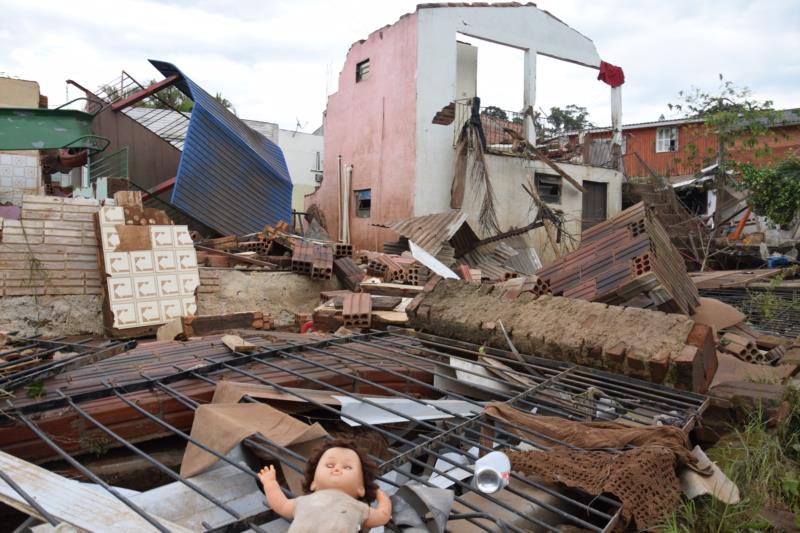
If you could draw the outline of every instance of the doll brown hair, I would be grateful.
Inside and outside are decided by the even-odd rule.
[[[314,451],[305,466],[304,475],[302,486],[304,492],[309,494],[311,485],[314,479],[316,468],[323,454],[328,450],[332,448],[344,448],[352,450],[357,454],[361,463],[365,493],[364,497],[358,499],[370,505],[375,500],[378,487],[374,480],[377,476],[378,472],[377,465],[370,459],[365,451],[357,446],[356,441],[338,438],[326,442]]]

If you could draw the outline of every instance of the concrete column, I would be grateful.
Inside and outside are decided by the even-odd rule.
[[[616,170],[623,171],[622,162],[622,144],[623,140],[622,129],[621,90],[621,86],[611,87],[610,95],[612,132],[612,147],[611,145],[613,166]]]
[[[526,139],[535,147],[536,141],[536,137],[535,124],[533,120],[533,109],[535,108],[536,92],[536,67],[537,55],[536,50],[530,49],[525,51],[524,62],[524,110],[531,109],[530,115],[525,117],[524,122],[524,130]]]

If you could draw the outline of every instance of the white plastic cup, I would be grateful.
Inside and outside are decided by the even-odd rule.
[[[498,492],[508,485],[510,473],[510,460],[503,452],[493,451],[482,457],[477,460],[474,468],[473,485],[479,491],[486,494],[492,494]]]

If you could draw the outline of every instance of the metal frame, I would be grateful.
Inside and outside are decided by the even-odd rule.
[[[611,530],[619,519],[621,506],[616,500],[600,495],[578,500],[542,483],[511,473],[515,485],[506,488],[510,493],[551,512],[558,518],[553,522],[523,514],[494,495],[481,495],[486,505],[498,506],[520,517],[517,524],[503,522],[462,497],[472,489],[468,481],[462,481],[432,467],[434,459],[444,458],[443,453],[457,452],[475,460],[466,450],[476,446],[480,454],[493,450],[482,441],[490,430],[493,442],[512,447],[523,443],[540,450],[550,449],[543,442],[565,447],[569,445],[525,428],[513,428],[527,437],[517,437],[502,423],[483,414],[464,416],[440,406],[433,406],[450,417],[434,421],[419,420],[351,391],[358,386],[380,391],[372,395],[401,398],[431,407],[428,399],[409,394],[406,390],[423,390],[429,399],[448,398],[469,402],[480,412],[484,404],[460,393],[445,391],[433,384],[435,378],[454,380],[452,358],[490,369],[479,357],[490,357],[507,365],[506,375],[525,379],[530,386],[460,368],[459,373],[480,376],[508,388],[508,393],[486,388],[482,391],[523,412],[532,411],[577,420],[590,420],[602,413],[587,396],[601,394],[620,410],[617,418],[641,423],[642,418],[671,418],[688,431],[708,404],[705,397],[567,363],[526,356],[523,364],[509,352],[424,334],[413,334],[403,331],[386,331],[311,342],[275,344],[255,353],[202,357],[201,364],[188,368],[174,367],[174,373],[159,377],[142,376],[126,382],[107,382],[100,388],[70,395],[60,391],[57,398],[20,406],[9,400],[7,414],[19,420],[85,476],[99,484],[155,526],[158,520],[113,490],[72,457],[36,425],[31,415],[58,408],[69,408],[124,447],[226,512],[231,518],[223,524],[204,524],[205,532],[265,530],[258,526],[277,517],[269,510],[254,516],[242,516],[186,478],[180,476],[97,420],[83,404],[99,398],[112,397],[171,434],[196,445],[254,478],[256,473],[195,441],[192,437],[130,400],[127,395],[146,390],[165,394],[193,411],[199,403],[172,385],[189,378],[215,385],[222,378],[271,386],[276,391],[295,396],[336,419],[348,419],[386,437],[392,457],[386,461],[375,458],[382,476],[403,463],[410,463],[413,470],[407,477],[424,484],[432,471],[454,482],[456,498],[469,512],[452,514],[450,520],[468,520],[480,529],[523,532],[533,527],[558,532],[560,524],[568,524],[599,533]],[[261,367],[299,379],[307,389],[319,389],[354,398],[406,420],[411,430],[369,424],[255,372]],[[306,459],[260,435],[245,439],[246,444],[276,457],[284,466],[301,472]],[[385,373],[404,385],[396,388],[368,379],[352,369],[356,366]],[[339,386],[314,377],[320,370],[334,374]],[[523,488],[538,490],[554,502],[523,492]],[[640,418],[629,416],[635,408]],[[243,401],[256,402],[247,395]]]
[[[135,347],[136,341],[121,342],[117,341],[110,341],[99,346],[88,344],[93,338],[80,339],[73,342],[65,342],[63,337],[58,337],[51,339],[45,339],[37,337],[12,337],[12,346],[0,352],[0,358],[6,358],[31,350],[36,350],[35,353],[0,363],[0,394],[9,394],[23,386],[28,385],[36,381],[89,364],[94,363],[106,358]],[[38,360],[44,360],[42,363],[5,375],[4,371],[17,365]],[[67,351],[77,353],[72,357],[58,361],[52,360],[52,356],[59,351]]]

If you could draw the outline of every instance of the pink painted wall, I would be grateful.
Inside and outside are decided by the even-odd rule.
[[[376,223],[389,223],[413,216],[413,205],[415,182],[415,125],[416,105],[417,13],[403,16],[396,24],[374,31],[366,40],[352,44],[339,78],[338,92],[329,96],[324,124],[324,178],[318,190],[305,198],[305,207],[316,204],[322,209],[332,238],[337,238],[339,230],[338,212],[339,192],[337,173],[338,156],[342,155],[342,174],[347,165],[354,165],[350,189],[350,239],[357,249],[379,249],[384,242],[397,239],[397,235],[388,230],[371,226]],[[355,217],[355,190],[371,188],[371,218]],[[356,83],[356,65],[367,58],[370,62],[369,79]]]

